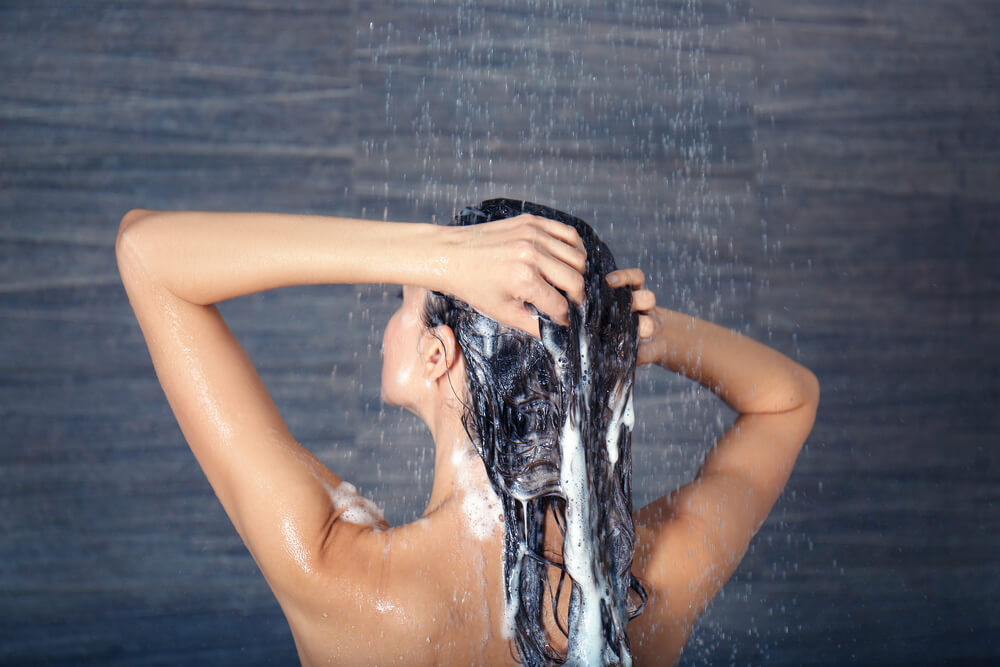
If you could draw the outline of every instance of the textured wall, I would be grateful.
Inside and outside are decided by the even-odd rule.
[[[991,1],[738,0],[589,2],[321,2],[314,0],[66,2],[26,1],[0,3],[0,440],[0,664],[289,664],[296,654],[281,612],[190,454],[165,401],[117,275],[112,244],[119,219],[129,208],[278,211],[436,221],[489,196],[518,196],[559,207],[591,221],[624,263],[643,266],[663,305],[740,329],[816,370],[824,391],[818,422],[784,493],[734,578],[701,619],[683,656],[686,664],[914,663],[1000,658],[1000,510],[997,506],[1000,283],[1000,8]],[[298,439],[402,522],[420,513],[430,489],[431,442],[421,422],[379,402],[379,341],[392,306],[378,286],[289,287],[221,305]],[[734,416],[713,395],[656,369],[639,375],[635,440],[636,496],[640,505],[686,481]]]

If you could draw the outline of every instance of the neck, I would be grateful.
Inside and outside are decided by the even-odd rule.
[[[482,460],[465,430],[457,413],[449,410],[439,415],[431,427],[436,447],[434,479],[431,495],[423,516],[437,514],[454,516],[465,527],[472,537],[485,540],[502,534],[502,508],[490,484]]]
[[[459,491],[458,474],[460,465],[468,465],[467,451],[476,454],[473,445],[456,415],[450,415],[438,417],[431,426],[432,436],[435,443],[435,463],[432,492],[424,516],[436,511],[447,503],[454,500]]]

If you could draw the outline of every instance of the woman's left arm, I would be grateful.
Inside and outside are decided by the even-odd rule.
[[[335,491],[342,480],[294,440],[254,367],[214,305],[218,301],[281,286],[328,283],[392,283],[418,285],[451,293],[513,324],[536,325],[522,301],[532,301],[548,312],[557,311],[561,297],[553,286],[582,298],[571,283],[582,252],[560,223],[540,219],[500,225],[472,234],[428,224],[396,223],[306,215],[134,210],[124,216],[115,245],[122,280],[146,341],[158,378],[184,435],[225,510],[276,593],[303,589],[331,555],[332,536],[344,527],[339,518],[351,496]],[[495,276],[523,275],[524,280],[484,280],[484,270]],[[525,240],[534,250],[524,252]]]

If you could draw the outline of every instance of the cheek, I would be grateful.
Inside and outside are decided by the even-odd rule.
[[[383,335],[382,366],[382,383],[381,392],[383,400],[394,405],[399,405],[413,393],[411,386],[415,373],[416,353],[410,348],[416,345],[414,338],[414,320],[405,313],[397,312],[389,322]]]
[[[414,372],[414,365],[416,361],[416,355],[413,349],[415,345],[413,334],[412,324],[404,314],[399,323],[398,334],[390,340],[391,371],[395,385],[401,388],[405,388],[411,380]]]

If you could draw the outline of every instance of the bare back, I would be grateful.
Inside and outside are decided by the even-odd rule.
[[[304,664],[516,664],[504,630],[502,531],[469,531],[444,479],[449,457],[440,455],[463,430],[456,416],[449,422],[434,411],[454,394],[447,371],[458,364],[453,337],[431,338],[412,359],[425,381],[399,385],[409,391],[421,391],[434,408],[421,415],[434,433],[438,457],[431,508],[423,520],[391,529],[354,490],[293,438],[253,365],[214,305],[225,299],[290,284],[427,281],[446,279],[426,268],[446,245],[485,275],[524,277],[487,285],[497,293],[478,297],[511,308],[545,288],[562,299],[541,277],[555,259],[536,250],[542,240],[567,262],[555,287],[574,290],[584,263],[573,248],[579,237],[559,223],[521,216],[449,246],[451,237],[430,226],[310,216],[190,212],[152,212],[139,209],[124,216],[115,246],[122,280],[148,346],[158,378],[185,437],[224,508],[284,610]],[[650,595],[646,610],[627,628],[638,665],[676,662],[698,616],[732,574],[784,486],[815,419],[819,396],[818,381],[806,368],[740,334],[657,306],[649,293],[637,308],[648,314],[648,340],[639,345],[639,363],[655,363],[710,387],[741,415],[708,454],[695,480],[637,512],[634,572]],[[634,269],[618,272],[641,296],[642,274]],[[551,611],[545,620],[551,642],[558,649],[562,640]],[[415,325],[389,321],[404,343]],[[560,544],[546,544],[547,556],[558,559]],[[565,620],[568,596],[564,596],[558,616]],[[415,278],[398,267],[428,272]],[[457,283],[475,272],[459,272],[452,279]]]
[[[501,533],[484,542],[469,534],[457,513],[444,511],[403,526],[384,530],[344,525],[336,539],[345,543],[330,552],[337,555],[328,572],[317,572],[312,591],[319,594],[279,600],[290,624],[303,665],[365,663],[419,665],[516,665],[513,643],[504,636],[504,606]],[[649,595],[646,611],[630,624],[628,630],[636,665],[676,664],[692,627],[685,614],[669,608],[667,595],[644,577],[639,558],[634,573],[644,581]],[[545,622],[554,648],[565,650],[565,640],[549,613]],[[565,628],[569,597],[564,594],[559,613]],[[552,584],[558,584],[554,570]]]
[[[465,530],[454,513],[446,509],[406,525],[383,530],[347,524],[337,529],[329,567],[318,571],[310,593],[278,598],[288,619],[303,664],[515,665],[510,644],[503,636],[502,533],[484,542]]]

